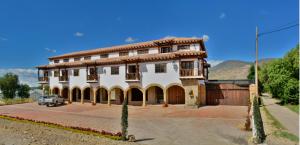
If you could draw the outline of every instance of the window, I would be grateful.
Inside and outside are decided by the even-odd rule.
[[[190,49],[190,45],[178,45],[178,50],[183,50]]]
[[[149,50],[147,49],[141,49],[136,51],[138,52],[136,53],[141,54],[148,54]]]
[[[136,65],[129,65],[128,68],[128,73],[136,73]]]
[[[160,53],[167,53],[172,52],[172,47],[161,47],[160,49]]]
[[[119,56],[128,56],[129,52],[127,51],[122,51],[124,52],[119,52]]]
[[[155,73],[166,73],[166,64],[164,63],[162,64],[155,64]]]
[[[85,55],[84,60],[91,60],[91,56],[86,56]]]
[[[89,69],[90,75],[96,75],[97,73],[97,68],[93,68],[95,67]]]
[[[74,58],[74,61],[80,61],[81,59],[81,57],[78,57]]]
[[[73,72],[73,76],[79,76],[79,69],[74,69]]]
[[[181,63],[181,68],[184,69],[194,69],[194,62],[192,61],[184,61],[182,62]]]
[[[69,59],[63,59],[63,62],[69,62]]]
[[[108,58],[108,54],[102,54],[101,53],[100,58]]]
[[[60,71],[56,70],[54,72],[54,77],[59,77],[59,72]]]
[[[54,60],[54,63],[59,63],[59,60]]]
[[[111,69],[111,75],[118,75],[119,73],[119,66],[112,66]]]

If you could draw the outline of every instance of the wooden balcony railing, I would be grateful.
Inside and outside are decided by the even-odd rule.
[[[140,80],[140,76],[139,73],[127,73],[126,76],[126,80]]]
[[[182,77],[187,76],[194,76],[194,69],[180,69],[180,76],[184,76]]]
[[[49,78],[47,77],[39,77],[38,80],[40,82],[48,82],[49,80]]]
[[[97,74],[93,74],[91,75],[87,75],[87,80],[88,82],[93,81],[98,81],[98,75]]]
[[[69,80],[68,76],[60,76],[59,79],[60,82],[67,82]]]

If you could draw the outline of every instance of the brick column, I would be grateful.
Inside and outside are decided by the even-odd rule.
[[[81,90],[81,104],[85,103],[84,102],[84,98],[83,100],[84,96],[84,92],[85,91]]]
[[[166,89],[163,90],[164,103],[167,104],[168,104],[168,98]]]
[[[146,91],[143,91],[143,102],[142,106],[145,107],[146,105]]]
[[[96,94],[97,88],[94,88],[93,91],[93,99],[95,105],[96,103]]]
[[[111,105],[111,101],[110,103],[111,97],[111,93],[112,92],[108,91],[108,101],[107,101],[109,106]]]

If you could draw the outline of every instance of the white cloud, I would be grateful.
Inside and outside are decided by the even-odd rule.
[[[223,62],[223,60],[208,60],[208,62],[211,66],[212,67],[213,67]]]
[[[169,39],[176,38],[176,36],[168,35],[162,38],[163,39]]]
[[[3,37],[0,37],[0,40],[5,41],[9,40],[8,39]]]
[[[45,50],[47,50],[49,52],[55,53],[57,51],[55,49],[45,48]]]
[[[209,36],[207,35],[203,35],[202,38],[204,42],[208,41],[209,40]]]
[[[130,43],[132,43],[136,41],[138,39],[134,39],[133,37],[127,37],[125,40],[125,42]]]
[[[81,32],[78,32],[74,33],[74,36],[79,37],[83,37],[84,35],[85,34]]]
[[[219,17],[221,19],[227,18],[226,17],[226,13],[222,12]]]

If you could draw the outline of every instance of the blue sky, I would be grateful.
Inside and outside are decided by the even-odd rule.
[[[0,68],[26,68],[48,63],[47,58],[51,56],[76,51],[149,40],[158,39],[168,36],[185,37],[201,37],[206,34],[209,38],[206,44],[208,55],[208,60],[230,60],[235,59],[249,61],[254,61],[255,37],[255,26],[259,26],[261,31],[267,31],[272,30],[277,27],[288,23],[298,21],[299,17],[298,8],[299,4],[297,0],[225,0],[186,0],[182,1],[160,0],[100,0],[28,0],[24,1],[16,0],[0,0]],[[294,28],[264,36],[260,38],[260,58],[280,57],[299,42],[298,31],[298,26]]]

